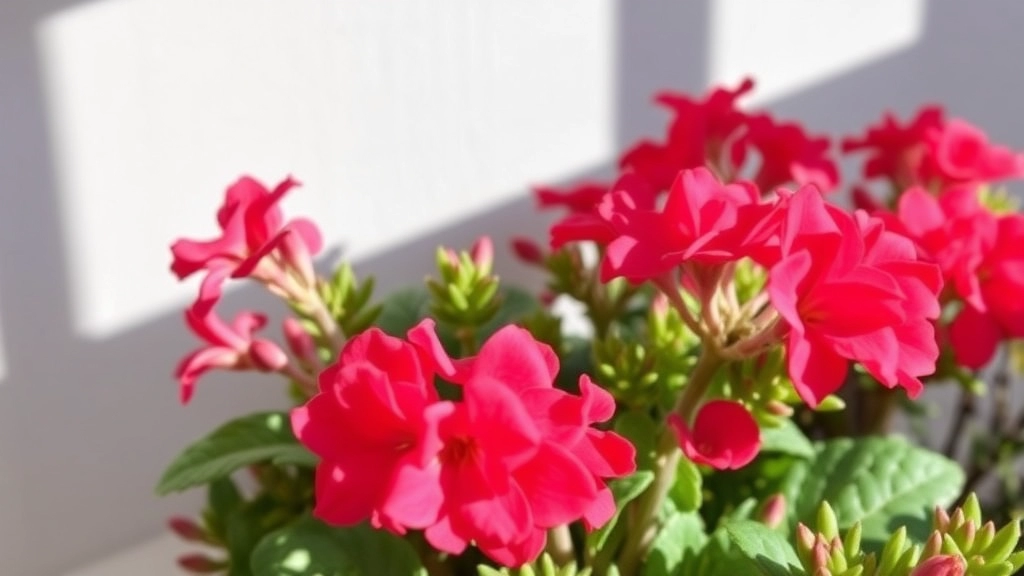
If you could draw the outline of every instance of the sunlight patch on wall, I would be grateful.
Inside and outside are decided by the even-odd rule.
[[[178,309],[192,297],[194,285],[178,286],[168,272],[170,241],[181,235],[204,237],[215,232],[214,212],[226,185],[246,171],[272,184],[290,172],[306,184],[285,202],[288,213],[313,215],[328,233],[328,244],[351,246],[350,257],[361,257],[397,245],[523,194],[529,184],[559,180],[611,158],[614,137],[612,0],[551,3],[405,2],[393,5],[350,1],[328,2],[108,0],[64,11],[48,19],[38,30],[50,115],[76,331],[99,338]]]
[[[923,0],[892,1],[888,0],[862,0],[854,2],[823,2],[816,0],[782,0],[771,2],[752,2],[744,0],[717,0],[711,4],[712,45],[710,49],[710,83],[733,83],[748,75],[753,75],[758,83],[756,91],[746,103],[762,103],[798,92],[825,80],[914,45],[922,33],[925,5]]]

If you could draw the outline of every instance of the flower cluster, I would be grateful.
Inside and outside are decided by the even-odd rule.
[[[616,406],[611,396],[584,376],[579,381],[580,395],[573,395],[552,386],[559,362],[551,348],[534,340],[526,330],[509,326],[492,335],[474,357],[452,360],[443,349],[429,319],[412,329],[405,341],[372,328],[348,342],[337,361],[320,374],[320,393],[291,413],[296,436],[323,460],[317,469],[317,516],[330,524],[351,525],[369,518],[373,525],[401,535],[409,529],[424,529],[427,540],[437,549],[457,555],[471,542],[497,562],[514,567],[537,557],[545,544],[547,530],[582,518],[589,528],[604,525],[616,509],[605,479],[625,476],[635,469],[633,446],[619,435],[591,427],[612,417]],[[461,400],[440,400],[433,384],[436,375],[460,387]]]
[[[968,492],[997,464],[1009,471],[1024,445],[1008,405],[993,410],[992,438],[977,439],[967,475],[953,461],[979,384],[976,377],[1009,341],[1024,337],[1024,218],[993,182],[1024,176],[1024,157],[990,141],[981,130],[930,105],[905,124],[890,114],[837,148],[866,158],[848,210],[830,195],[841,186],[831,141],[787,120],[738,105],[755,85],[748,79],[733,88],[715,88],[702,97],[663,92],[655,100],[672,114],[664,136],[636,142],[622,153],[614,180],[534,191],[539,207],[565,209],[544,243],[517,237],[511,245],[522,261],[545,271],[550,282],[540,296],[502,284],[495,272],[495,248],[488,236],[466,251],[436,248],[437,276],[374,304],[372,277],[358,281],[349,263],[320,278],[312,265],[323,241],[312,221],[285,218],[278,203],[298,184],[289,177],[270,190],[248,176],[231,185],[217,214],[218,237],[174,242],[172,270],[179,279],[202,275],[198,298],[185,311],[185,322],[203,344],[181,361],[176,372],[182,403],[190,401],[197,379],[212,369],[277,373],[289,383],[289,408],[235,419],[189,447],[168,469],[157,488],[162,494],[207,484],[210,500],[200,522],[176,517],[170,526],[182,539],[226,552],[223,559],[192,553],[178,562],[190,572],[271,575],[282,570],[411,574],[697,574],[746,574],[768,566],[778,574],[893,576],[988,573],[1008,575],[1024,565],[1017,520],[997,531]],[[963,407],[942,454],[878,435],[897,403],[945,381],[961,385]],[[216,313],[226,282],[253,280],[287,303],[280,345],[261,334],[269,315],[245,309],[228,322]],[[564,333],[553,299],[576,299],[594,330],[587,336]],[[1019,486],[1008,486],[999,513],[1024,505]],[[239,490],[231,476],[244,469],[252,473],[253,490]],[[877,557],[861,548],[862,538],[885,544]],[[791,549],[774,529],[797,537]],[[1007,399],[1009,379],[993,384]],[[818,506],[816,532],[806,526]],[[958,497],[964,506],[945,513]]]
[[[321,249],[320,233],[314,223],[304,218],[285,222],[278,204],[282,197],[299,183],[288,177],[271,191],[251,177],[242,177],[227,189],[225,200],[216,213],[221,235],[211,240],[180,239],[172,245],[172,272],[181,280],[200,272],[205,272],[197,299],[185,313],[186,323],[207,345],[193,352],[182,361],[175,373],[180,383],[180,399],[185,404],[191,399],[198,376],[211,369],[243,370],[252,367],[266,371],[279,371],[287,365],[285,353],[270,340],[254,338],[254,333],[266,324],[265,315],[243,311],[229,326],[216,314],[215,307],[221,297],[223,284],[229,279],[254,278],[275,292],[298,301],[309,300],[309,293],[316,286],[311,257]]]

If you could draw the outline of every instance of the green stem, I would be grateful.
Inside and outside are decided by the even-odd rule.
[[[563,524],[554,528],[550,529],[548,535],[547,550],[555,564],[561,567],[571,564],[575,561],[575,556],[574,547],[568,524]]]
[[[625,543],[619,565],[622,574],[636,574],[658,530],[658,515],[675,479],[681,455],[674,432],[667,425],[663,430],[660,438],[656,457],[655,478],[652,484],[637,501],[635,521]],[[704,348],[674,409],[674,413],[688,424],[692,421],[692,416],[724,360],[717,352],[709,348]]]
[[[306,309],[310,318],[319,326],[322,344],[330,349],[333,357],[345,346],[346,338],[337,322],[316,290],[310,290],[306,299]]]

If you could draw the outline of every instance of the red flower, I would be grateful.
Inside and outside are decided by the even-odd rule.
[[[750,463],[756,456],[760,448],[760,430],[749,411],[741,404],[728,400],[711,400],[700,407],[696,416],[692,430],[677,414],[670,415],[668,422],[673,429],[685,455],[693,462],[711,466],[717,469],[739,469]]]
[[[978,274],[979,268],[995,245],[998,225],[996,217],[983,207],[978,200],[977,191],[971,187],[959,187],[945,192],[938,198],[919,187],[913,187],[902,194],[897,207],[896,218],[888,217],[887,221],[893,229],[914,240],[923,256],[939,266],[946,280],[967,303],[981,311],[986,308],[982,297]]]
[[[401,534],[408,528],[425,528],[436,522],[443,499],[438,482],[440,465],[436,457],[441,447],[436,428],[428,424],[428,409],[438,401],[430,370],[423,366],[417,348],[374,327],[348,341],[335,363],[320,374],[320,392],[305,405],[294,409],[291,416],[293,430],[300,441],[322,459],[316,470],[314,512],[318,518],[335,525],[352,525],[369,518],[373,526]]]
[[[184,313],[186,324],[207,345],[192,352],[182,359],[175,371],[175,375],[180,385],[180,401],[184,404],[188,403],[193,395],[195,383],[201,375],[212,369],[241,370],[254,368],[273,372],[288,363],[287,358],[277,345],[270,341],[254,338],[253,334],[265,326],[266,316],[251,312],[240,312],[230,325],[224,323],[212,309],[200,313],[194,305]]]
[[[609,245],[602,263],[602,278],[606,281],[619,275],[636,282],[657,277],[688,261],[710,264],[718,264],[748,256],[772,235],[776,223],[771,206],[759,203],[760,196],[757,189],[747,183],[722,185],[705,167],[680,172],[661,211],[636,207],[629,195],[618,192],[603,202],[601,213],[614,229],[616,237]]]
[[[702,100],[695,99],[687,95],[675,93],[662,93],[656,96],[656,101],[673,110],[675,116],[669,126],[666,142],[662,144],[647,140],[641,141],[623,155],[619,165],[642,176],[656,191],[667,190],[681,170],[711,165],[730,174],[736,170],[720,165],[728,160],[724,154],[728,142],[746,122],[746,114],[736,108],[736,101],[754,88],[754,80],[747,78],[734,90],[719,87],[714,89]]]
[[[315,225],[307,219],[296,219],[285,223],[277,202],[298,183],[289,177],[269,191],[255,179],[246,176],[241,178],[227,189],[225,200],[216,216],[222,233],[215,239],[203,241],[180,239],[172,245],[173,261],[170,269],[182,280],[203,269],[209,271],[203,283],[203,293],[208,297],[199,305],[201,309],[211,308],[219,297],[221,284],[229,277],[236,278],[252,276],[270,284],[281,284],[284,289],[291,280],[278,264],[264,257],[280,248],[282,261],[308,283],[312,272],[310,255],[318,252],[321,246],[321,238]]]
[[[551,248],[557,249],[569,242],[591,241],[604,246],[616,238],[616,230],[601,211],[602,202],[599,201],[587,211],[574,211],[555,223],[550,230]],[[643,179],[634,174],[626,173],[609,189],[631,206],[641,209],[653,209],[656,199],[654,191]],[[610,196],[606,193],[601,196],[602,201]]]
[[[626,440],[615,434],[591,429],[590,424],[610,419],[615,406],[609,394],[581,378],[581,397],[573,396],[552,386],[558,367],[557,358],[551,348],[534,340],[527,330],[511,326],[499,330],[484,344],[477,356],[459,361],[450,361],[438,342],[429,320],[410,333],[410,339],[432,358],[441,376],[462,386],[463,401],[437,413],[439,435],[444,445],[440,452],[441,486],[446,497],[439,521],[427,529],[426,536],[436,548],[457,554],[473,541],[485,554],[505,565],[516,566],[534,559],[543,547],[548,529],[583,517],[592,527],[605,523],[615,511],[603,478],[622,476],[633,472],[635,451]]]
[[[869,152],[864,165],[863,174],[866,179],[883,178],[890,179],[899,190],[918,182],[918,168],[923,152],[922,145],[929,133],[942,127],[943,121],[943,110],[937,106],[927,106],[920,109],[915,118],[903,127],[892,113],[886,113],[878,125],[870,126],[863,137],[846,137],[841,144],[841,149],[845,153],[864,150]]]
[[[827,137],[810,137],[798,123],[779,123],[767,114],[759,114],[748,118],[746,132],[730,147],[733,164],[742,167],[749,148],[756,150],[760,156],[761,160],[758,170],[753,179],[760,189],[767,192],[781,185],[791,182],[801,185],[812,184],[824,192],[832,191],[838,183],[838,168],[829,155],[831,144]]]
[[[863,172],[866,178],[888,178],[898,191],[916,185],[939,191],[955,185],[1024,177],[1024,157],[1005,147],[990,143],[984,133],[976,127],[960,119],[945,120],[941,107],[929,106],[921,109],[911,122],[902,127],[891,113],[887,113],[879,125],[870,127],[864,137],[843,139],[842,148],[844,152],[867,150],[869,154]]]
[[[1024,338],[1024,298],[1020,298],[1024,290],[1024,214],[1011,214],[997,218],[994,244],[977,269],[979,288],[984,308],[967,304],[949,326],[949,336],[957,362],[971,368],[980,368],[989,362],[994,355],[1000,341],[1007,338]]]
[[[547,529],[583,518],[591,527],[605,523],[614,512],[614,503],[603,479],[629,474],[635,469],[633,446],[616,434],[591,429],[591,424],[609,419],[615,410],[611,396],[582,379],[580,397],[554,388],[552,383],[559,366],[553,351],[516,326],[501,329],[485,342],[477,356],[452,361],[442,349],[430,319],[411,330],[406,342],[372,329],[351,340],[337,362],[321,375],[321,392],[291,415],[296,437],[323,459],[317,469],[315,515],[331,524],[350,525],[369,518],[373,525],[402,535],[407,528],[423,528],[430,544],[443,551],[458,554],[471,542],[496,561],[514,567],[535,559],[544,546]],[[462,386],[461,401],[440,401],[432,385],[435,374]]]
[[[980,130],[967,122],[957,119],[951,119],[940,128],[929,130],[925,143],[927,151],[921,167],[921,177],[924,182],[935,180],[941,181],[947,186],[955,184],[992,181],[1024,177],[1024,157],[1005,147],[989,143],[987,136]]]
[[[861,222],[836,207],[825,204],[816,188],[804,187],[789,199],[781,239],[782,259],[769,271],[768,292],[773,304],[789,327],[787,349],[789,374],[799,395],[812,407],[840,387],[845,377],[849,360],[861,362],[884,386],[903,386],[911,396],[920,391],[918,377],[929,373],[937,356],[933,333],[926,323],[938,315],[937,292],[941,284],[937,268],[916,262],[912,246],[890,233],[886,233],[875,220],[862,215]]]

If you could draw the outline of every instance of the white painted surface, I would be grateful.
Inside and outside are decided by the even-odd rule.
[[[818,130],[856,131],[888,106],[903,111],[932,98],[989,130],[999,140],[1024,148],[1024,118],[1017,112],[1024,83],[1012,73],[1024,42],[1017,30],[1024,4],[864,0],[764,2],[738,0],[636,3],[629,0],[483,3],[471,0],[376,3],[350,0],[5,0],[0,5],[0,256],[0,314],[5,372],[0,389],[0,561],[12,576],[173,574],[173,542],[164,537],[79,572],[67,571],[160,534],[165,516],[197,507],[197,497],[157,500],[150,489],[163,466],[187,441],[241,411],[281,405],[274,380],[218,376],[203,382],[192,407],[177,407],[169,370],[193,344],[180,323],[180,309],[196,286],[176,286],[167,271],[167,243],[180,234],[201,236],[213,230],[213,212],[225,185],[243,170],[270,181],[292,172],[306,184],[285,202],[288,212],[313,215],[322,223],[332,247],[343,246],[363,270],[379,273],[386,287],[422,278],[438,241],[466,245],[478,234],[540,233],[542,222],[523,222],[532,209],[524,193],[530,183],[564,181],[606,170],[617,147],[634,136],[662,129],[664,114],[646,104],[652,91],[662,88],[698,90],[709,82],[754,74],[773,108]],[[229,297],[231,308],[272,303],[245,287]],[[526,278],[525,272],[500,254],[505,277]]]

